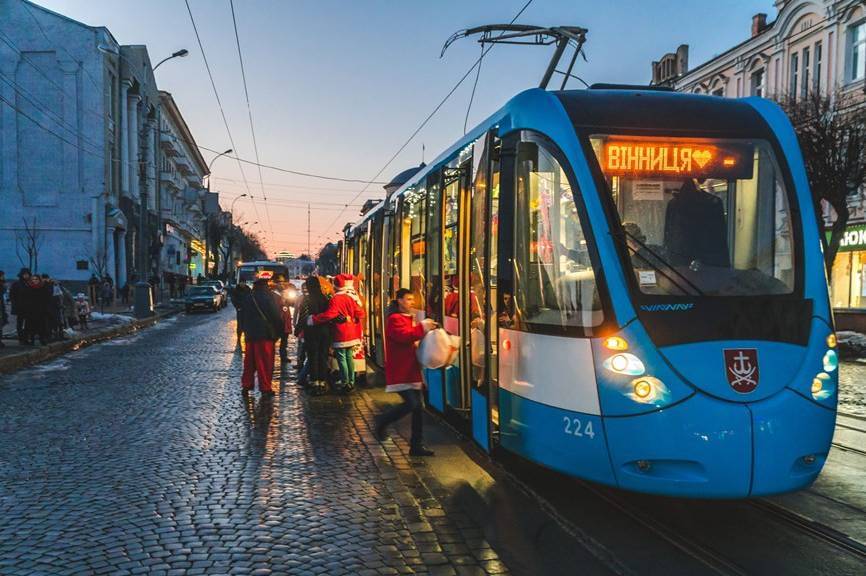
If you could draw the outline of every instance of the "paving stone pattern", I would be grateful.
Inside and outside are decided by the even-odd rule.
[[[508,572],[477,526],[424,481],[424,464],[407,458],[408,447],[402,438],[378,444],[369,429],[373,414],[370,399],[360,392],[350,397],[307,398],[293,382],[293,369],[277,378],[278,394],[272,401],[244,401],[239,392],[241,357],[234,347],[232,314],[226,312],[213,316],[184,317],[130,337],[98,345],[45,365],[2,377],[0,381],[0,571],[1,575],[76,574],[255,574],[495,574]]]

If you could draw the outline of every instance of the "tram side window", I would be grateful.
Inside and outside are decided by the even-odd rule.
[[[402,252],[401,265],[401,287],[410,289],[414,295],[416,307],[420,310],[426,310],[425,260],[426,252],[425,227],[426,187],[420,185],[410,189],[405,193],[402,204],[401,237]]]
[[[516,295],[515,324],[519,327],[593,327],[602,324],[603,312],[586,241],[575,202],[580,193],[570,183],[563,167],[545,147],[533,141],[521,141],[518,148],[515,217],[515,289]]]
[[[443,292],[441,263],[442,237],[442,203],[439,171],[429,176],[427,182],[428,198],[426,216],[426,237],[428,244],[426,248],[427,299],[425,308],[426,316],[432,318],[441,324],[442,320]]]

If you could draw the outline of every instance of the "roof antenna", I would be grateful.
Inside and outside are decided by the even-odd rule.
[[[424,164],[425,160],[425,145],[422,141],[422,156],[421,163]]]
[[[443,55],[449,46],[457,40],[472,35],[479,34],[478,42],[483,45],[500,43],[504,44],[556,46],[555,50],[539,85],[540,89],[546,89],[554,73],[562,74],[564,78],[560,89],[564,89],[568,79],[572,77],[577,78],[572,72],[573,67],[578,55],[582,55],[582,49],[586,39],[587,29],[574,26],[545,27],[519,24],[493,24],[458,31],[447,40],[442,50]],[[562,58],[567,47],[573,43],[575,52],[569,63],[567,73],[556,69]]]

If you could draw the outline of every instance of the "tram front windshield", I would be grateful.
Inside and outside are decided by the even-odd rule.
[[[682,296],[764,296],[790,294],[794,291],[797,258],[791,196],[787,190],[772,148],[767,141],[682,138],[654,138],[613,135],[591,136],[591,143],[621,224],[622,234],[615,234],[627,249],[629,264],[640,292],[647,295]]]

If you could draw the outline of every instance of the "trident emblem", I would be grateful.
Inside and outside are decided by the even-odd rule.
[[[726,369],[726,376],[730,385],[736,392],[745,394],[751,392],[757,388],[759,375],[757,353],[756,349],[723,349]]]

